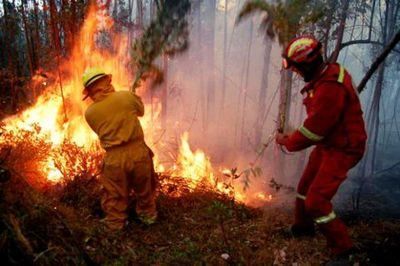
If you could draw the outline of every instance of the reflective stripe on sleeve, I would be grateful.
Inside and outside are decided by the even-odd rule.
[[[298,193],[296,194],[296,198],[303,200],[306,200],[306,196]]]
[[[319,217],[314,220],[315,222],[315,223],[319,224],[323,224],[328,223],[335,219],[336,218],[336,214],[332,211],[331,213],[325,216]]]
[[[343,66],[341,64],[340,66],[339,75],[337,80],[339,83],[343,83],[344,81],[345,74],[345,70]]]
[[[323,139],[323,136],[320,136],[312,132],[305,127],[303,126],[302,125],[299,129],[300,133],[301,133],[307,138],[313,141],[319,141]]]

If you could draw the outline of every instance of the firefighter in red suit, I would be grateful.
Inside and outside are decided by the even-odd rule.
[[[292,152],[302,150],[311,146],[315,146],[310,155],[308,163],[298,185],[295,209],[295,222],[290,229],[293,236],[314,235],[314,224],[316,224],[324,235],[333,254],[338,256],[349,253],[353,246],[345,225],[336,215],[332,208],[331,200],[346,177],[349,170],[355,166],[363,156],[367,137],[364,124],[363,115],[358,95],[353,85],[351,76],[342,66],[336,63],[324,63],[321,51],[321,43],[310,36],[301,36],[290,42],[283,56],[283,67],[297,73],[305,79],[306,85],[301,92],[304,96],[304,103],[307,113],[307,117],[301,127],[291,134],[277,133],[276,142]]]

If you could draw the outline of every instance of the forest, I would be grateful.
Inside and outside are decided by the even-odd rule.
[[[400,88],[400,2],[396,0],[2,0],[0,6],[0,180],[0,261],[7,265],[181,265],[395,265],[400,245]],[[347,264],[334,264],[336,258],[327,247],[323,226],[317,230],[315,237],[288,238],[286,230],[293,223],[299,198],[298,183],[314,152],[310,147],[294,153],[279,144],[279,135],[289,138],[307,125],[306,97],[317,99],[317,93],[302,92],[307,84],[299,71],[285,68],[281,58],[288,58],[292,40],[302,36],[316,39],[321,44],[320,53],[325,65],[338,65],[355,96],[360,101],[367,139],[362,159],[346,173],[332,200],[334,210],[346,226],[356,251]],[[85,76],[89,69],[109,78],[117,92],[129,91],[140,98],[145,112],[139,119],[146,147],[150,150],[156,183],[155,193],[158,217],[154,224],[143,223],[138,208],[140,196],[135,187],[127,189],[127,218],[123,230],[110,231],[105,222],[108,216],[103,200],[107,189],[102,180],[110,150],[88,120],[86,111],[94,105]],[[330,102],[324,109],[333,110],[336,103]],[[111,107],[105,114],[117,115]],[[343,168],[344,161],[333,163]],[[86,92],[90,99],[81,100]]]

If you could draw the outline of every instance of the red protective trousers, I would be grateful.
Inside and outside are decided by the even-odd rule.
[[[343,152],[332,150],[317,146],[312,152],[307,165],[298,186],[298,196],[296,200],[295,217],[295,225],[301,227],[308,228],[312,227],[316,218],[325,217],[332,213],[332,208],[331,199],[336,193],[340,185],[346,178],[348,171],[358,163],[361,157],[349,155]],[[329,246],[334,254],[342,253],[352,247],[352,242],[348,234],[346,227],[338,217],[326,223],[318,223],[319,227],[326,238]]]

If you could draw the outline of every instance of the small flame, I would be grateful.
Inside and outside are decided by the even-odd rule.
[[[181,138],[181,145],[179,149],[179,155],[177,161],[177,167],[171,176],[177,176],[186,178],[189,182],[189,187],[194,188],[203,180],[210,182],[210,183],[214,181],[214,176],[212,167],[209,159],[202,150],[196,150],[194,153],[191,149],[188,140],[188,132],[185,132]]]

